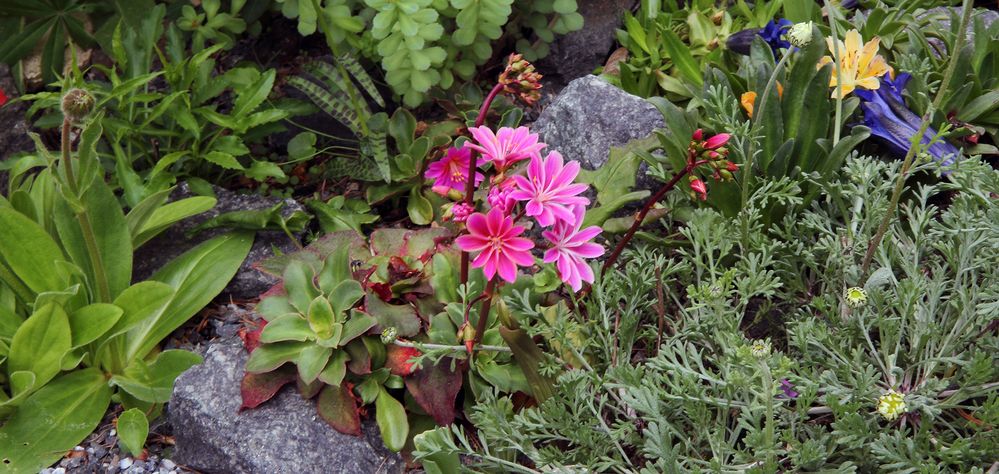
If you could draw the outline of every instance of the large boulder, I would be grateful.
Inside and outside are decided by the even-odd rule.
[[[615,30],[622,24],[624,13],[635,5],[636,0],[577,0],[578,11],[584,18],[584,25],[582,29],[557,38],[552,44],[550,54],[538,61],[538,67],[545,76],[546,88],[558,89],[573,80],[592,73],[596,67],[602,66],[616,44]]]
[[[594,170],[606,164],[611,147],[619,147],[635,139],[647,137],[656,129],[665,126],[662,114],[648,101],[625,92],[593,75],[589,75],[572,81],[542,113],[532,127],[532,131],[539,134],[542,141],[548,145],[548,149],[560,152],[565,158],[579,161],[584,169]]]
[[[267,209],[283,201],[281,212],[286,217],[292,213],[304,209],[296,200],[265,197],[253,194],[241,194],[215,187],[217,203],[213,209],[180,222],[138,249],[134,257],[133,282],[146,279],[165,264],[200,243],[228,231],[224,229],[212,229],[188,236],[190,230],[210,219],[223,213],[234,211]],[[299,249],[295,242],[282,231],[258,231],[250,252],[237,273],[223,292],[234,299],[252,299],[273,286],[277,280],[252,268],[253,264],[274,255],[274,248],[285,254]],[[172,201],[194,195],[186,183],[182,183],[171,197]],[[295,235],[296,240],[301,241],[301,235]]]
[[[377,427],[369,421],[365,423],[363,437],[340,434],[318,417],[314,401],[304,400],[292,386],[287,386],[276,396],[260,407],[241,412],[240,384],[247,355],[238,338],[229,338],[212,344],[207,350],[204,363],[188,370],[177,379],[172,397],[167,407],[177,448],[171,458],[179,464],[204,472],[217,473],[267,473],[272,474],[317,472],[368,473],[402,473],[405,466],[400,457],[384,449]]]

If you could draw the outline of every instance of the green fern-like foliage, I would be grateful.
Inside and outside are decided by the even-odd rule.
[[[385,73],[385,80],[408,106],[418,106],[426,100],[432,88],[450,89],[459,82],[471,80],[478,66],[485,65],[496,53],[492,45],[505,36],[516,42],[517,50],[531,61],[548,55],[549,45],[556,36],[580,29],[583,25],[583,17],[578,13],[576,0],[277,0],[285,17],[298,19],[299,33],[308,36],[329,25],[328,39],[337,44],[349,46],[368,59],[379,64]]]

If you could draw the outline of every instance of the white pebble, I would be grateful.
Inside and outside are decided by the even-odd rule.
[[[116,436],[116,431],[115,429],[111,429],[109,433],[109,436]]]
[[[129,468],[133,463],[133,460],[130,458],[125,458],[120,461],[119,466],[120,470],[125,470]]]
[[[66,472],[65,468],[60,467],[55,469],[52,472],[52,474],[66,474]]]
[[[78,445],[79,446],[74,447],[73,450],[78,452],[80,451],[84,451],[84,449],[83,447]]]
[[[163,459],[160,464],[160,465],[168,470],[173,470],[176,466],[175,462],[169,459]]]

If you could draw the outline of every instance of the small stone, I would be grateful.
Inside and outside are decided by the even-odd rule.
[[[52,474],[65,474],[67,469],[60,467],[53,470],[52,469]]]
[[[86,450],[87,453],[91,455],[94,455],[95,453],[95,449],[92,447],[88,447]]]
[[[119,463],[119,467],[121,470],[125,470],[129,468],[133,463],[133,460],[130,458],[123,458]]]
[[[84,451],[85,449],[81,446],[77,445],[79,446],[74,447],[73,450],[78,452],[80,451]]]
[[[176,466],[175,462],[169,459],[163,459],[160,464],[162,467],[167,469],[168,470],[173,470]]]
[[[116,431],[115,429],[111,429],[108,436],[111,437],[115,437],[116,435]]]
[[[51,468],[45,468],[38,473],[41,474],[53,474],[51,473],[55,470]]]

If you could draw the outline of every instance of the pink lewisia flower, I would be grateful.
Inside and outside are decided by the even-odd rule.
[[[525,266],[533,264],[534,260],[530,251],[535,244],[527,238],[518,237],[525,229],[521,226],[515,226],[512,218],[504,215],[502,211],[494,208],[486,215],[479,213],[472,214],[465,223],[470,234],[457,237],[456,242],[464,252],[480,252],[472,262],[472,268],[482,267],[487,279],[491,279],[498,272],[503,280],[512,283],[516,280],[517,265]]]
[[[525,208],[526,214],[536,218],[539,224],[544,227],[552,225],[559,221],[565,221],[571,224],[576,223],[571,206],[589,204],[589,199],[577,195],[588,189],[586,184],[572,184],[580,169],[578,162],[573,161],[563,166],[562,156],[553,150],[543,161],[539,156],[532,157],[527,172],[528,176],[512,176],[519,189],[510,194],[511,198],[528,202]]]
[[[435,180],[433,187],[435,191],[445,191],[449,189],[464,191],[468,176],[468,170],[471,158],[471,149],[464,146],[460,148],[452,147],[448,149],[445,156],[439,160],[428,165],[424,178]],[[476,187],[484,178],[483,174],[476,172],[475,181]]]
[[[574,206],[572,211],[575,219],[574,224],[567,221],[560,221],[550,230],[545,231],[541,234],[555,245],[546,251],[543,261],[547,263],[555,262],[562,280],[570,285],[574,291],[580,291],[583,281],[591,283],[595,280],[592,268],[585,262],[583,258],[594,258],[603,254],[605,249],[601,245],[589,242],[601,232],[601,228],[594,225],[580,231],[585,210],[583,206]]]
[[[489,192],[487,197],[487,201],[492,208],[496,208],[500,210],[505,214],[509,215],[517,201],[510,196],[516,190],[516,185],[512,179],[506,179],[501,183],[492,187]]]
[[[500,128],[496,135],[489,127],[482,126],[468,128],[476,143],[469,143],[468,147],[482,154],[484,159],[491,162],[500,172],[506,169],[513,163],[526,159],[539,153],[547,145],[539,142],[537,134],[531,134],[527,127],[519,127],[515,129],[507,127]]]
[[[475,211],[474,207],[470,205],[463,202],[458,203],[454,204],[451,210],[452,218],[455,222],[463,222],[467,221],[468,217]]]

